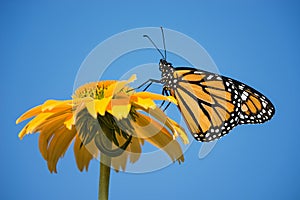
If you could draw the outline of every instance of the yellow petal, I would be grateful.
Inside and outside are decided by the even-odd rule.
[[[34,133],[37,128],[38,130],[38,128],[45,120],[46,119],[52,114],[50,113],[42,113],[38,115],[29,122],[21,131],[18,136],[20,139],[24,139],[23,138],[26,134],[33,133]]]
[[[100,100],[96,100],[95,103],[95,108],[97,112],[98,113],[102,116],[104,116],[106,111],[106,109],[111,99],[111,97],[107,97],[109,98],[104,98]]]
[[[18,136],[20,139],[21,141],[23,138],[27,133],[28,124],[19,132]]]
[[[179,144],[176,140],[174,140],[172,136],[165,127],[162,126],[162,125],[149,117],[139,113],[137,113],[138,117],[136,119],[136,124],[133,124],[136,131],[136,133],[139,137],[143,138],[150,143],[160,149],[161,149],[166,152],[173,161],[178,160],[179,162],[184,161],[183,153]],[[153,130],[152,135],[149,135],[149,130]]]
[[[45,128],[49,129],[53,128],[51,127],[57,124],[60,124],[60,126],[64,126],[63,125],[66,120],[67,119],[71,118],[73,114],[72,112],[66,112],[62,111],[64,112],[54,113],[42,113],[36,117],[36,118],[40,116],[41,115],[49,115],[43,121],[42,119],[38,126],[34,127],[35,128],[30,131],[33,132],[38,132],[43,129]],[[31,123],[30,121],[29,123]]]
[[[134,99],[137,97],[143,98],[146,99],[144,98],[149,98],[153,100],[163,100],[171,102],[175,104],[176,106],[177,104],[177,102],[175,98],[171,96],[166,96],[162,95],[149,92],[136,92],[138,93],[134,93],[131,97],[133,99]]]
[[[52,113],[42,113],[38,115],[27,124],[29,124],[28,128],[28,132],[31,133],[36,132],[36,128],[37,130],[38,128],[46,119],[52,115]]]
[[[72,104],[73,100],[47,100],[42,106],[42,111],[43,111],[49,110],[50,111],[54,109],[54,108],[58,110],[57,111],[65,109],[67,106],[67,108],[72,107]]]
[[[141,98],[139,96],[135,102],[136,104],[144,108],[145,109],[152,108],[153,110],[156,106],[156,105],[152,99],[148,98]]]
[[[41,111],[42,105],[38,105],[40,106],[37,106],[29,110],[22,115],[16,120],[16,124],[17,124],[23,121],[39,114],[40,112],[41,114]]]
[[[93,100],[85,103],[85,105],[87,109],[91,116],[93,116],[96,120],[97,116],[97,112],[98,113],[103,116],[104,116],[105,113],[108,105],[109,105],[111,98],[110,96],[109,98],[105,98],[98,100]]]
[[[124,172],[125,171],[128,157],[129,156],[128,152],[126,152],[122,153],[120,156],[114,157],[112,157],[111,164],[113,169],[117,172],[119,172],[121,168]]]
[[[140,139],[136,137],[134,137],[133,136],[132,141],[128,147],[129,147],[129,151],[131,152],[129,156],[130,156],[130,162],[133,163],[134,163],[140,158],[141,154],[141,144],[142,142],[140,141],[144,139]]]
[[[55,100],[47,100],[47,102],[46,100],[42,106],[42,111],[49,110],[50,110],[58,104],[61,103],[59,101]]]
[[[113,96],[118,93],[128,84],[134,81],[135,79],[136,81],[136,75],[134,74],[126,81],[119,81],[109,86],[105,92],[105,97]]]
[[[86,149],[85,145],[82,145],[82,143],[78,135],[77,135],[75,140],[74,147],[74,153],[76,161],[77,166],[80,171],[83,171],[85,168],[87,172],[89,164],[93,157],[91,153]]]
[[[67,128],[63,127],[55,132],[55,133],[51,140],[49,145],[47,154],[48,154],[47,158],[48,164],[48,168],[50,172],[57,172],[56,168],[56,164],[57,164],[59,158],[63,156],[76,134],[76,129],[68,130]]]
[[[128,83],[127,81],[119,81],[121,82],[117,82],[114,88],[112,88],[113,90],[111,94],[111,96],[113,96],[121,91]]]
[[[135,74],[131,75],[131,76],[128,80],[127,82],[129,83],[133,82],[137,79],[136,74]]]
[[[160,109],[158,108],[154,108],[156,109],[148,110],[149,113],[159,121],[164,124],[172,131],[175,136],[179,135],[182,140],[184,144],[188,144],[189,142],[188,137],[183,128],[173,120],[167,117],[164,112]]]
[[[115,94],[114,93],[116,86],[117,82],[115,82],[113,83],[107,87],[107,89],[104,93],[104,97],[107,98],[107,97],[111,97]]]
[[[182,141],[184,144],[188,144],[189,142],[188,136],[187,135],[182,127],[177,123],[173,120],[169,118],[168,117],[168,122],[169,120],[172,125],[173,128],[174,126],[174,129],[179,136],[182,140]]]
[[[95,101],[92,101],[88,102],[85,104],[88,111],[91,116],[96,119],[97,117],[97,112],[95,108]]]
[[[120,156],[114,157],[112,159],[112,167],[117,171],[121,170],[119,169],[125,170],[126,168],[127,161],[130,154],[129,149],[130,144],[126,149]],[[120,145],[124,144],[126,141],[127,140],[116,132],[115,135]],[[113,149],[118,148],[113,143]]]
[[[112,112],[111,114],[116,117],[117,120],[120,120],[124,118],[128,118],[127,117],[130,111],[131,105],[129,104],[125,105],[116,105],[112,106]]]
[[[39,141],[39,148],[40,152],[45,160],[47,160],[48,156],[47,150],[52,137],[57,130],[62,127],[62,125],[61,121],[54,121],[54,120],[49,122],[43,126],[40,132]]]
[[[42,112],[50,111],[50,110],[54,112],[62,111],[66,111],[67,110],[72,109],[72,100],[61,101],[55,100],[48,100],[42,105],[40,105],[33,108],[26,112],[16,120],[16,122],[17,124],[27,119],[37,115],[41,113]],[[56,110],[52,110],[55,108],[56,108]]]
[[[70,131],[72,128],[72,127],[75,123],[75,119],[73,114],[69,116],[64,123],[64,124]]]

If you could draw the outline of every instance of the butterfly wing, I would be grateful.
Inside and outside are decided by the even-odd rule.
[[[240,112],[241,112],[241,99],[237,90],[231,79],[225,79],[221,76],[216,74],[191,68],[175,68],[174,78],[178,80],[176,87],[171,88],[171,94],[177,99],[179,108],[191,132],[196,140],[207,142],[221,137],[229,132],[234,127],[238,125]]]
[[[249,86],[227,77],[205,71],[192,68],[176,68],[173,76],[177,83],[175,87],[171,88],[170,93],[177,99],[179,108],[191,132],[195,138],[197,140],[205,142],[212,141],[221,137],[229,132],[233,128],[239,124],[250,123],[262,123],[272,117],[275,110],[271,102],[263,95]]]
[[[271,101],[262,94],[256,90],[245,84],[235,80],[231,80],[237,89],[240,95],[242,101],[241,108],[241,112],[239,116],[239,124],[251,124],[262,123],[271,119],[275,113],[275,109]]]

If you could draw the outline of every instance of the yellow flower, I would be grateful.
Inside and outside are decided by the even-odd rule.
[[[116,170],[125,169],[128,160],[133,163],[138,160],[142,152],[141,148],[145,140],[156,147],[165,151],[173,161],[177,160],[179,163],[184,161],[180,144],[175,140],[178,135],[181,138],[184,144],[188,144],[188,139],[183,129],[174,121],[166,116],[156,105],[153,100],[163,100],[172,102],[176,104],[176,100],[172,97],[168,97],[148,92],[136,92],[127,85],[136,79],[133,75],[128,81],[104,81],[89,83],[78,88],[70,100],[48,100],[42,104],[31,109],[22,115],[15,123],[19,123],[27,119],[35,117],[26,124],[19,134],[21,140],[25,135],[39,132],[39,149],[43,157],[47,161],[49,172],[57,172],[56,167],[58,161],[64,154],[74,139],[74,152],[77,165],[80,171],[87,169],[90,161],[93,157],[97,157],[103,154],[112,157],[112,167]]]

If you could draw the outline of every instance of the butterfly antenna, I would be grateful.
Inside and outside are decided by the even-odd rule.
[[[164,58],[166,61],[166,51],[165,38],[163,28],[164,27],[160,27],[161,29],[163,41],[164,50],[164,54],[165,54]]]
[[[143,37],[145,37],[149,39],[149,40],[160,54],[164,59],[165,59],[165,58],[161,51],[160,51],[156,45],[148,35],[143,35]]]

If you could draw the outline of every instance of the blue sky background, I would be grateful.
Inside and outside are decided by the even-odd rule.
[[[37,148],[38,135],[28,136],[22,142],[16,137],[24,124],[15,125],[16,118],[26,110],[50,98],[59,99],[66,99],[71,96],[76,73],[84,59],[95,46],[112,35],[133,28],[155,26],[161,26],[182,32],[198,41],[208,52],[214,60],[222,74],[241,80],[262,92],[271,99],[276,108],[276,115],[270,122],[260,125],[247,125],[237,127],[227,136],[220,140],[209,156],[201,160],[197,156],[201,144],[194,143],[185,155],[186,161],[181,165],[175,164],[156,172],[144,174],[111,173],[110,199],[202,199],[210,200],[217,199],[300,199],[300,193],[300,160],[300,132],[296,126],[299,122],[299,112],[300,28],[300,7],[297,1],[194,1],[133,1],[88,1],[1,1],[0,6],[0,14],[1,102],[0,107],[1,143],[0,147],[1,157],[0,171],[1,175],[0,199],[97,199],[99,161],[92,161],[88,172],[80,173],[77,169],[71,148],[58,164],[58,174],[50,174],[44,161]],[[107,73],[106,79],[118,79],[114,73]],[[153,54],[153,62],[158,62],[159,54]]]

